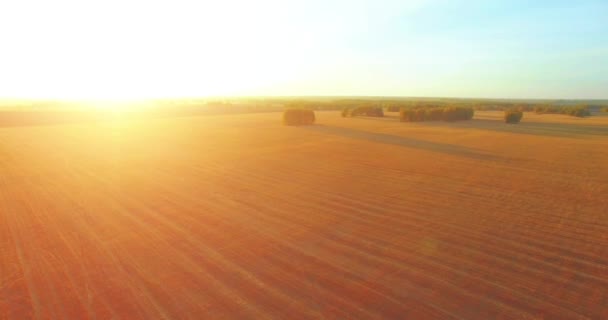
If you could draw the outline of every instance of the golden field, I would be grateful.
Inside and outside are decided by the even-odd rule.
[[[317,125],[301,127],[283,127],[280,113],[225,115],[30,126],[12,124],[0,128],[0,319],[339,319],[608,319],[608,115],[582,118],[526,113],[520,125],[503,124],[501,112],[477,112],[473,121],[455,122],[398,123],[396,112],[384,118],[341,118],[338,111],[317,112]]]

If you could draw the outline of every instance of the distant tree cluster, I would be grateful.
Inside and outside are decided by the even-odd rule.
[[[515,110],[523,112],[530,112],[534,111],[535,107],[540,106],[545,104],[543,103],[533,103],[511,102],[493,102],[486,104],[477,104],[474,108],[480,111],[508,111]]]
[[[306,125],[310,125],[314,123],[316,119],[315,114],[313,110],[305,109],[286,109],[283,113],[283,124],[293,126]]]
[[[426,107],[404,108],[400,109],[400,121],[404,122],[440,121],[453,121],[472,120],[475,110],[471,107],[447,106],[449,107]]]
[[[344,108],[342,111],[342,116],[345,117],[368,116],[371,117],[384,117],[384,112],[382,108],[381,107],[367,106],[358,106],[360,107],[348,108]]]
[[[523,111],[515,109],[510,109],[512,110],[505,110],[504,113],[504,117],[505,123],[514,124],[519,123],[523,117]]]
[[[284,108],[297,109],[324,110],[339,110],[361,108],[382,108],[384,112],[398,112],[403,108],[413,109],[420,108],[441,108],[454,107],[471,108],[477,111],[494,111],[517,110],[524,112],[536,112],[540,114],[548,113],[563,114],[581,117],[589,116],[592,110],[601,111],[604,107],[608,108],[607,103],[597,102],[578,102],[562,100],[528,100],[479,99],[439,98],[409,98],[375,97],[332,98],[324,97],[262,97],[260,98],[229,98],[212,100],[192,99],[171,101],[171,105],[179,105],[184,108],[199,108],[206,113],[240,113],[282,111]]]
[[[318,97],[300,98],[295,98],[270,98],[263,100],[247,100],[247,104],[241,105],[233,101],[221,101],[207,107],[214,110],[219,109],[241,110],[248,112],[256,112],[273,111],[279,108],[314,110],[341,110],[342,117],[355,117],[359,116],[380,117],[385,116],[385,112],[399,112],[400,120],[406,122],[435,121],[459,121],[472,119],[475,111],[505,111],[505,122],[513,123],[520,122],[525,112],[562,114],[579,117],[591,116],[592,111],[608,111],[608,105],[604,103],[588,105],[592,102],[561,100],[522,100],[488,99],[431,98],[399,98],[377,97],[337,98]]]
[[[591,113],[587,106],[579,106],[577,107],[571,107],[565,108],[564,114],[565,114],[577,117],[584,117],[591,116]]]
[[[564,114],[577,117],[584,117],[592,115],[589,109],[589,106],[585,105],[567,106],[563,106],[548,105],[544,106],[539,106],[535,107],[534,112],[538,114]]]

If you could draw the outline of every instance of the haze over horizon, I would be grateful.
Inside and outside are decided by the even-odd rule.
[[[27,0],[0,3],[0,98],[151,98],[193,96],[420,96],[544,99],[606,99],[608,84],[608,1],[537,1],[531,4],[526,1],[457,1],[435,0],[396,1],[289,1],[267,0],[252,2],[235,0],[221,1],[118,1]]]

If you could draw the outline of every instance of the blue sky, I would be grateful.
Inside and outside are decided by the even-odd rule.
[[[372,15],[361,29],[351,32],[347,31],[333,43],[337,53],[329,64],[339,65],[356,79],[351,83],[362,91],[368,89],[373,93],[430,96],[471,96],[549,98],[581,97],[606,98],[608,90],[608,35],[608,2],[576,1],[538,1],[532,4],[525,1],[422,1],[419,6],[376,13],[376,18]],[[343,71],[334,75],[336,82],[342,82]],[[352,59],[340,63],[341,57],[352,55]],[[375,80],[367,82],[367,76]]]
[[[217,1],[161,0],[157,1],[127,0],[85,1],[62,0],[48,1],[25,0],[0,3],[0,97],[128,98],[170,96],[237,95],[362,95],[533,98],[608,98],[608,1],[516,1],[378,0],[325,1],[233,0]]]

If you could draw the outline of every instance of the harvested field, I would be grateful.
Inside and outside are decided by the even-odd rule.
[[[316,126],[283,127],[280,113],[226,115],[29,126],[12,123],[0,129],[0,319],[264,319],[335,318],[374,319],[608,319],[608,115],[585,118],[527,113],[520,125],[505,125],[502,112],[478,111],[472,121],[455,122],[400,123],[396,112],[381,118],[342,118],[339,112],[316,112]]]

